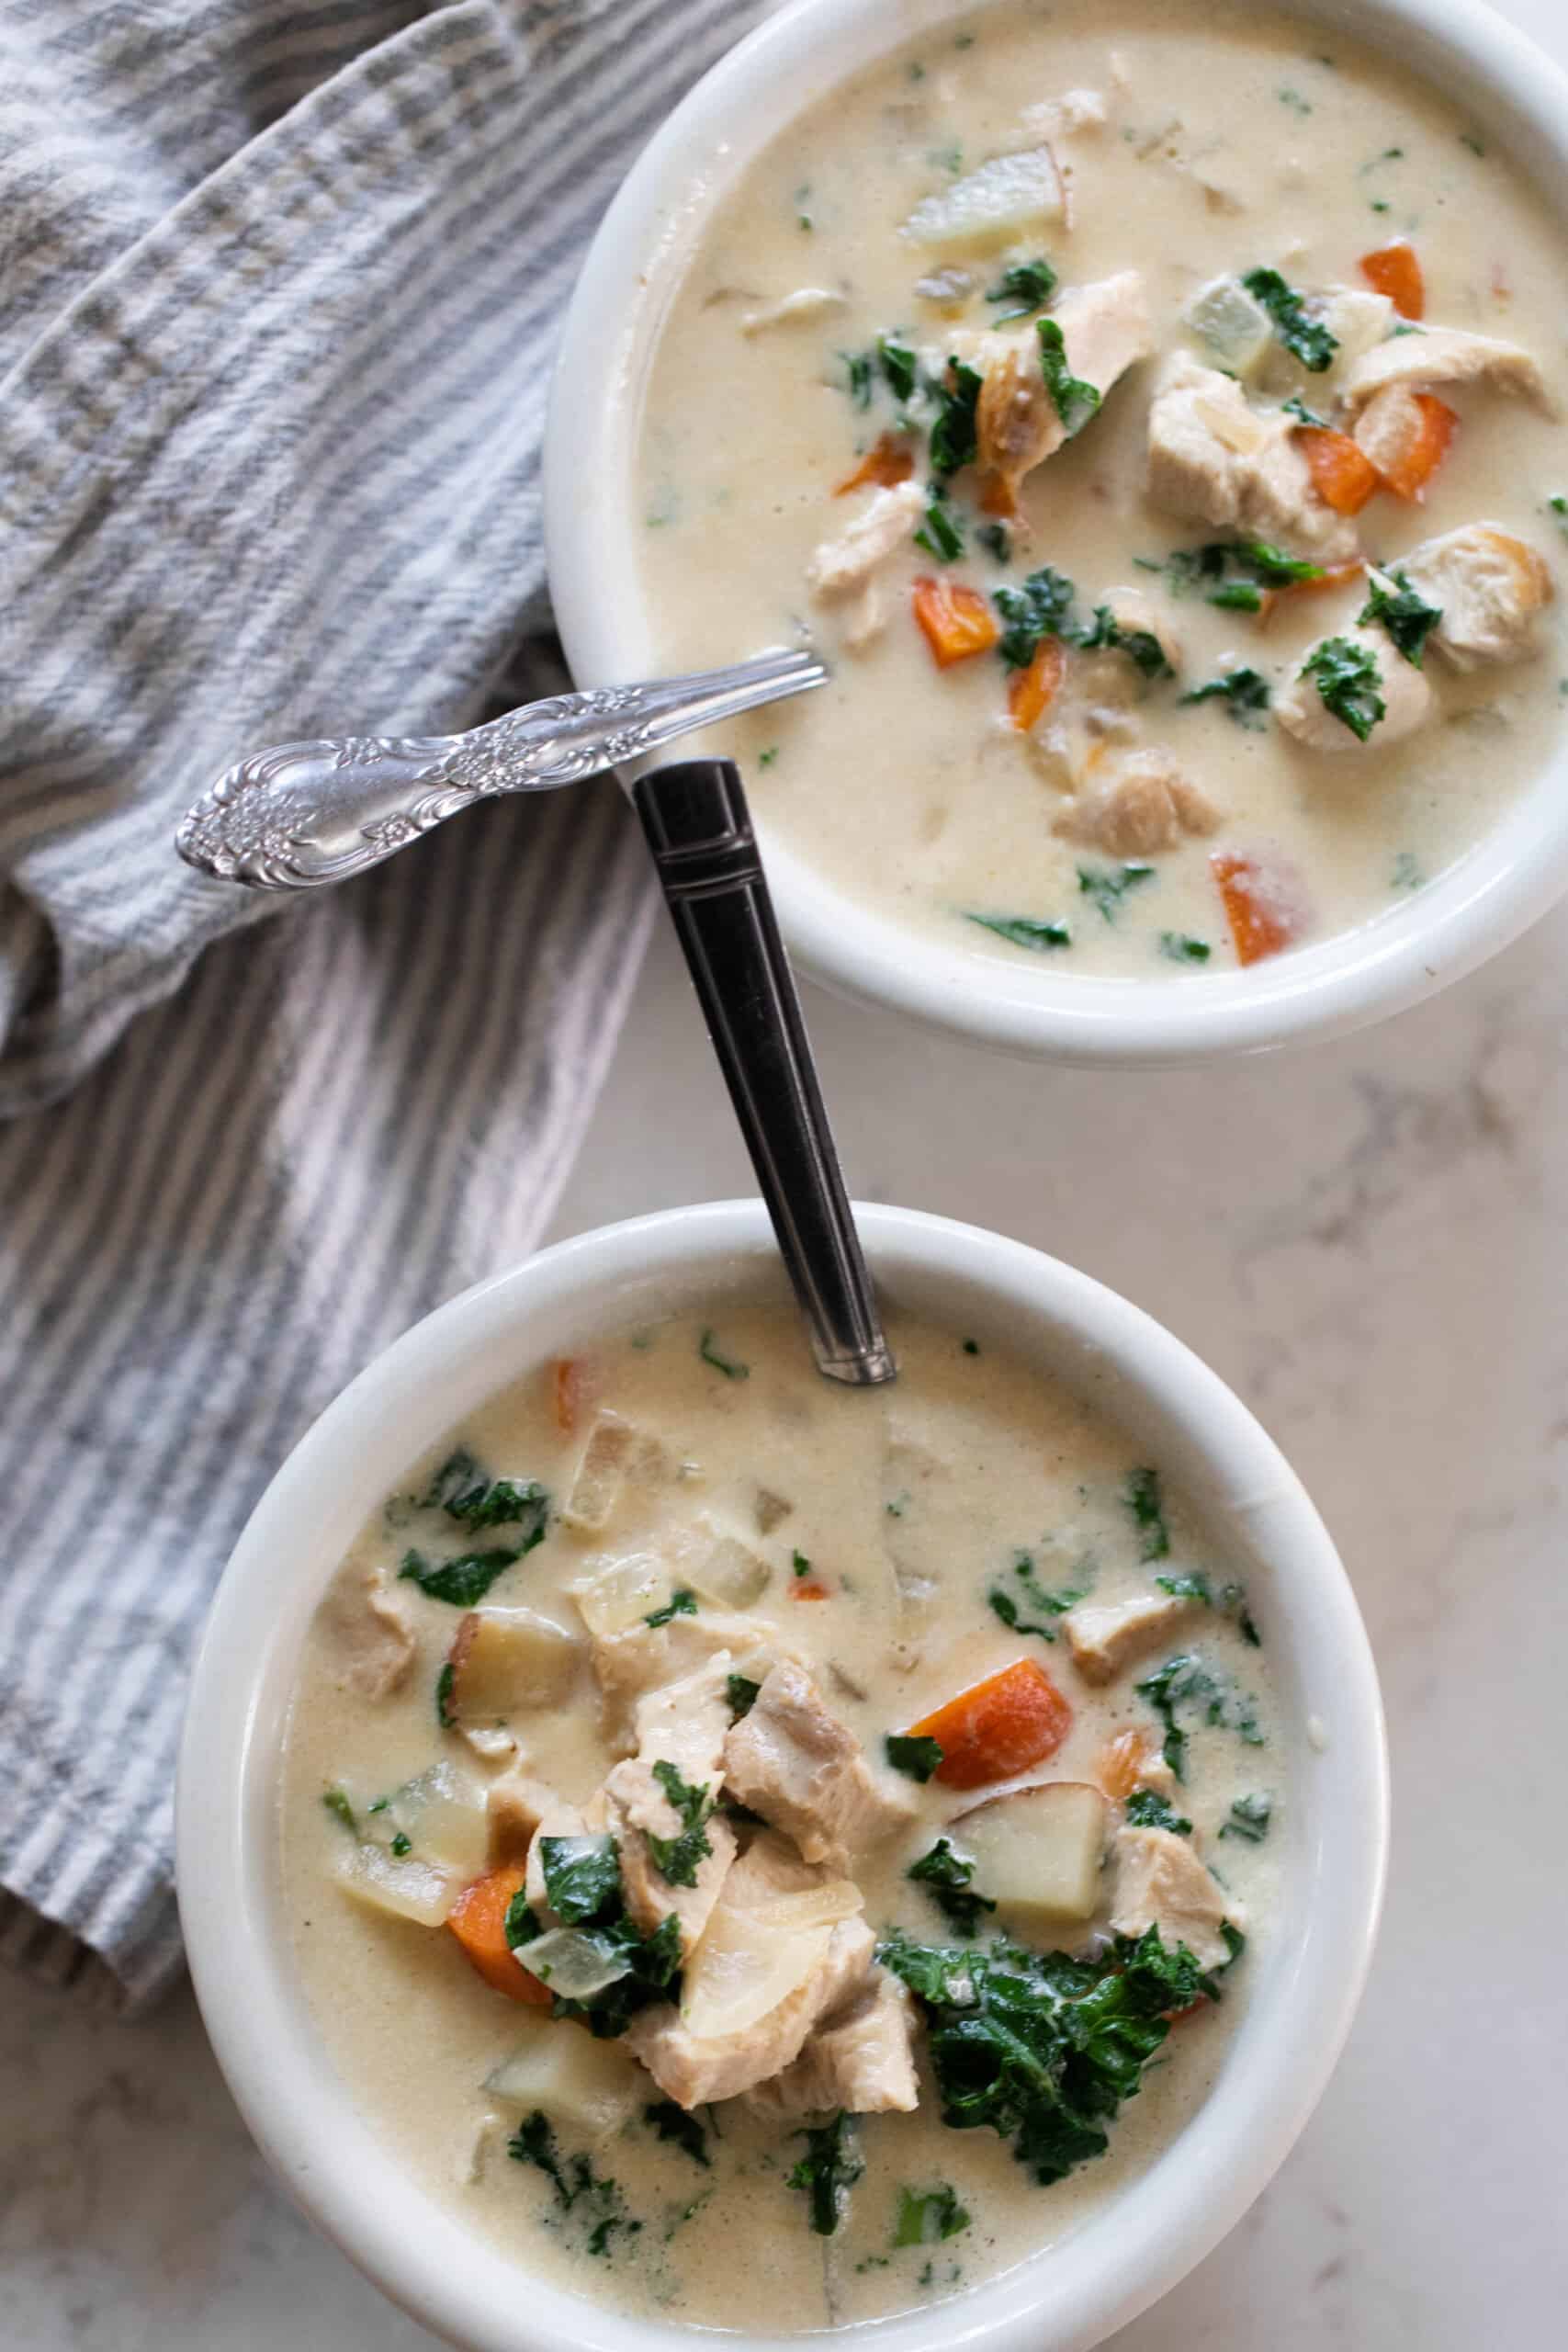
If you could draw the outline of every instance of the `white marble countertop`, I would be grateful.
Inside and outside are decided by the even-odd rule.
[[[1561,2342],[1568,2292],[1562,1956],[1568,1944],[1562,1772],[1555,1750],[1568,1650],[1562,1487],[1568,1448],[1568,919],[1559,917],[1470,982],[1371,1035],[1278,1060],[1191,1074],[1111,1076],[1032,1069],[986,1057],[812,992],[807,1004],[852,1190],[992,1225],[1061,1255],[1134,1297],[1201,1352],[1254,1407],[1300,1469],[1347,1557],[1381,1662],[1394,1763],[1395,1830],[1388,1915],[1367,2001],[1327,2098],[1281,2174],[1225,2245],[1117,2342],[1123,2351],[1462,2352]],[[0,2344],[21,2352],[409,2352],[430,2344],[284,2204],[231,2106],[186,1992],[148,2021],[126,2025],[8,1981],[0,1995]],[[646,1208],[749,1191],[748,1170],[673,946],[660,935],[593,1129],[555,1227],[560,1235]],[[1506,13],[1568,56],[1560,0],[1512,0]]]

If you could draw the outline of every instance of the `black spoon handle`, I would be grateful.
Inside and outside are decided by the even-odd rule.
[[[897,1376],[848,1201],[790,967],[780,938],[738,770],[730,761],[704,759],[666,765],[638,779],[634,798],[791,1281],[808,1321],[818,1367],[827,1377],[859,1386],[886,1382]]]

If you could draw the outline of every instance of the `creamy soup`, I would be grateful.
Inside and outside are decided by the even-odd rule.
[[[1562,237],[1529,186],[1461,111],[1343,36],[1187,1],[999,8],[927,35],[802,115],[716,206],[664,319],[646,390],[642,435],[642,580],[661,663],[691,668],[805,634],[832,661],[829,687],[728,729],[766,826],[854,899],[984,958],[1044,957],[1075,973],[1190,979],[1363,922],[1440,874],[1541,768],[1557,740],[1567,662],[1554,593],[1568,505]]]
[[[1172,2143],[1213,2080],[1276,1917],[1276,1855],[1285,1805],[1263,1612],[1150,1461],[1055,1384],[986,1341],[895,1319],[901,1377],[890,1391],[848,1392],[816,1375],[791,1310],[734,1306],[637,1329],[522,1380],[430,1454],[361,1534],[311,1628],[291,1715],[281,1794],[284,1880],[300,1973],[331,2063],[417,2179],[526,2271],[625,2309],[720,2326],[805,2331],[953,2295],[1064,2236]]]

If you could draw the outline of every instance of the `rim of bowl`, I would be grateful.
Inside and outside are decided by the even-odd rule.
[[[180,1756],[175,1828],[181,1911],[194,1984],[220,2067],[258,2144],[309,2217],[397,2304],[468,2352],[692,2352],[693,2327],[626,2317],[535,2278],[420,2188],[357,2109],[316,2035],[292,1960],[278,1869],[277,1762],[299,1646],[325,1584],[364,1521],[424,1446],[511,1378],[592,1333],[724,1293],[785,1294],[761,1204],[732,1201],[642,1217],[567,1241],[454,1299],[401,1336],[329,1407],[277,1472],[243,1532],[220,1586],[195,1668]],[[1144,2172],[1054,2245],[953,2301],[857,2326],[886,2352],[928,2352],[953,2342],[994,2352],[1085,2352],[1171,2287],[1231,2229],[1284,2158],[1325,2086],[1359,2001],[1376,1931],[1387,1852],[1387,1762],[1376,1669],[1347,1575],[1306,1493],[1249,1410],[1177,1338],[1114,1292],[1021,1243],[925,1213],[863,1204],[856,1212],[879,1284],[890,1300],[1017,1348],[1149,1443],[1255,1575],[1254,1600],[1266,1611],[1292,1790],[1280,1882],[1290,1926],[1265,1944],[1214,2084],[1179,2136]],[[802,2339],[733,2332],[750,2352],[787,2352]]]
[[[930,939],[853,900],[758,820],[770,880],[784,940],[801,967],[829,988],[1010,1053],[1081,1063],[1184,1064],[1345,1033],[1407,1007],[1488,960],[1541,917],[1568,888],[1568,739],[1540,776],[1459,861],[1413,898],[1346,932],[1240,971],[1138,980],[1081,978],[1029,968]],[[732,48],[694,86],[642,152],[604,217],[584,263],[568,311],[552,383],[545,458],[545,521],[550,586],[558,626],[575,676],[598,684],[644,678],[658,668],[639,588],[635,468],[643,386],[658,328],[711,207],[781,127],[846,77],[932,26],[981,14],[976,0],[795,0]],[[1474,0],[1276,0],[1279,13],[1352,33],[1442,89],[1461,88],[1477,126],[1497,139],[1568,233],[1568,75],[1526,36]]]

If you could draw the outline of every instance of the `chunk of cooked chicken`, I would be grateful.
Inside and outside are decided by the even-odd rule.
[[[1384,705],[1383,714],[1372,726],[1365,741],[1328,707],[1317,679],[1305,666],[1275,696],[1272,710],[1281,727],[1306,748],[1333,754],[1383,748],[1410,735],[1427,720],[1433,707],[1433,691],[1425,675],[1399,654],[1390,639],[1379,629],[1357,627],[1319,643],[1347,644],[1371,656],[1377,672],[1377,691]]]
[[[413,1664],[417,1647],[413,1616],[405,1600],[392,1589],[382,1568],[350,1565],[333,1580],[320,1615],[323,1632],[339,1658],[341,1674],[350,1687],[370,1700],[385,1699],[401,1685]]]
[[[1078,1603],[1062,1618],[1062,1629],[1074,1664],[1086,1680],[1095,1684],[1108,1683],[1162,1640],[1167,1633],[1191,1609],[1189,1600],[1168,1595],[1150,1595],[1118,1603],[1098,1605]]]
[[[907,1988],[885,1970],[875,1966],[847,2001],[821,2022],[795,2063],[746,2095],[753,2111],[772,2118],[785,2119],[841,2109],[854,2113],[914,2111],[919,2100],[913,2050],[914,2004]]]
[[[1365,354],[1384,342],[1399,320],[1390,297],[1368,288],[1334,284],[1313,292],[1307,299],[1307,315],[1325,327],[1337,346],[1327,370],[1308,370],[1285,345],[1273,336],[1261,372],[1261,382],[1275,396],[1294,392],[1306,394],[1308,404],[1318,410],[1333,398],[1348,373]]]
[[[1529,401],[1549,415],[1556,413],[1537,360],[1526,348],[1507,341],[1459,329],[1435,326],[1389,339],[1362,355],[1344,373],[1339,391],[1354,412],[1389,386],[1399,385],[1415,391],[1474,383]]]
[[[875,1941],[861,1916],[862,1897],[852,1883],[807,1863],[775,1833],[759,1834],[733,1867],[684,1973],[681,2008],[666,2004],[643,2011],[625,2039],[670,2097],[687,2107],[739,2094],[792,2064],[818,2020],[837,2009],[865,1976]]]
[[[1221,821],[1219,812],[1200,788],[1190,783],[1167,751],[1151,749],[1128,755],[1117,774],[1079,792],[1055,820],[1053,830],[1062,838],[1122,857],[1145,857],[1171,851],[1187,836],[1210,834]]]
[[[649,1762],[639,1758],[616,1764],[607,1777],[603,1792],[608,1828],[617,1840],[623,1896],[629,1915],[644,1933],[652,1933],[671,1913],[677,1917],[682,1957],[691,1952],[705,1928],[737,1852],[737,1834],[729,1822],[711,1814],[702,1827],[710,1850],[694,1862],[693,1885],[677,1884],[664,1875],[648,1841],[650,1836],[664,1839],[678,1838],[685,1825]],[[716,1777],[704,1785],[710,1801],[717,1792]]]
[[[924,512],[928,493],[913,481],[878,489],[841,534],[819,545],[807,567],[807,582],[811,594],[824,603],[845,599],[863,592],[877,569],[911,536]]]
[[[1280,412],[1264,414],[1251,408],[1239,384],[1182,351],[1168,358],[1156,386],[1149,417],[1148,490],[1152,502],[1168,513],[1303,548],[1331,560],[1349,556],[1357,546],[1353,528],[1317,494],[1305,459],[1295,442],[1292,419]]]
[[[594,1636],[591,1645],[591,1664],[600,1690],[602,1728],[607,1743],[617,1755],[631,1753],[637,1745],[635,1717],[636,1702],[646,1693],[676,1680],[725,1649],[750,1654],[759,1650],[759,1629],[755,1622],[733,1613],[704,1610],[694,1615],[678,1614],[668,1625],[651,1626],[640,1621],[618,1633]],[[780,1655],[781,1645],[770,1635],[766,1647],[774,1656]]]
[[[1494,525],[1477,521],[1417,545],[1399,567],[1427,599],[1441,608],[1442,617],[1432,630],[1428,643],[1461,672],[1523,659],[1537,651],[1535,620],[1555,594],[1551,572],[1536,549]]]
[[[1238,1924],[1243,1915],[1229,1902],[1186,1838],[1165,1829],[1124,1826],[1117,1832],[1111,1846],[1116,1874],[1111,1926],[1118,1933],[1136,1937],[1156,1924],[1166,1944],[1185,1943],[1203,1968],[1218,1967],[1229,1958],[1229,1949],[1220,1930],[1227,1918]]]
[[[1038,102],[1024,108],[1021,119],[1024,132],[1032,140],[1064,137],[1103,128],[1109,118],[1109,103],[1102,93],[1090,87],[1077,87],[1065,91],[1060,97]]]
[[[982,385],[976,406],[977,464],[1000,488],[1010,505],[1024,477],[1058,448],[1069,435],[1043,376],[1037,321],[1014,333],[986,331],[950,338],[953,354],[982,372]],[[1102,401],[1122,375],[1154,348],[1144,278],[1137,270],[1129,270],[1065,291],[1048,315],[1060,328],[1069,374],[1096,387]]]
[[[725,1746],[725,1779],[733,1794],[794,1839],[807,1862],[830,1860],[841,1866],[853,1855],[908,1824],[911,1808],[884,1793],[871,1775],[859,1740],[826,1708],[812,1678],[799,1665],[782,1661],[769,1672],[749,1713],[729,1730]]]
[[[717,1782],[722,1776],[725,1741],[732,1722],[726,1680],[735,1663],[732,1653],[725,1648],[689,1673],[642,1696],[634,1706],[634,1726],[639,1761],[649,1763],[662,1758],[673,1762],[686,1781]]]

